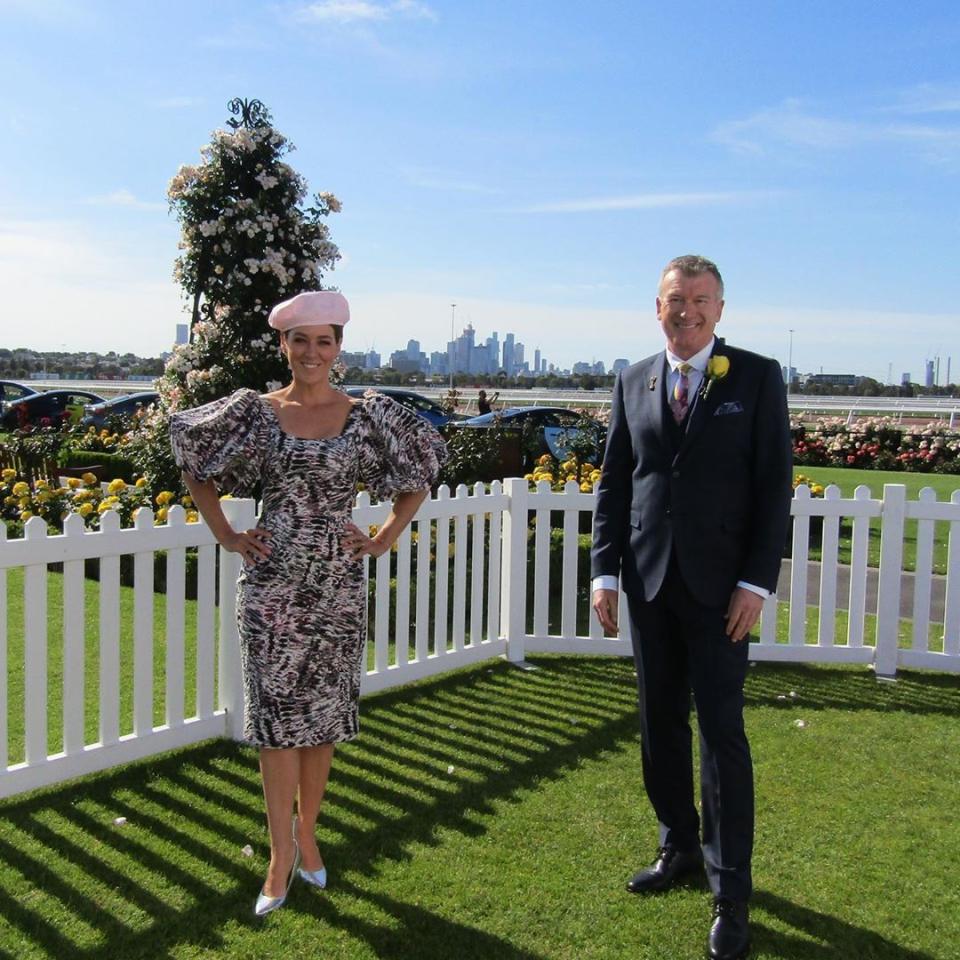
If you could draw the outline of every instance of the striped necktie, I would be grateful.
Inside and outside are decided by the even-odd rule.
[[[678,365],[677,370],[679,375],[674,386],[672,398],[670,404],[675,421],[679,424],[683,422],[687,414],[689,406],[689,372],[693,369],[690,364],[684,362]]]

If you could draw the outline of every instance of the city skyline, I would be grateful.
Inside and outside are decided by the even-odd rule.
[[[716,261],[725,276],[727,304],[718,332],[737,344],[803,370],[829,366],[886,382],[908,369],[919,380],[926,361],[959,353],[953,285],[957,231],[952,211],[960,194],[960,30],[953,5],[927,0],[877,13],[867,2],[719,6],[696,0],[678,13],[653,2],[537,5],[452,3],[447,0],[305,0],[128,8],[100,0],[0,2],[0,77],[11,92],[0,118],[6,148],[0,172],[0,323],[36,350],[72,347],[156,355],[170,346],[170,329],[189,315],[171,273],[180,231],[167,209],[166,187],[180,165],[198,162],[200,148],[226,120],[232,97],[260,98],[297,149],[288,159],[314,191],[332,191],[344,205],[329,225],[344,258],[324,281],[345,291],[353,311],[344,349],[389,353],[412,339],[437,347],[448,341],[452,303],[458,324],[505,332],[565,369],[579,360],[645,357],[663,346],[654,311],[657,277],[670,256],[697,251]]]

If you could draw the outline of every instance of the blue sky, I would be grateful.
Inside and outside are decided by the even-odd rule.
[[[168,346],[183,304],[170,276],[179,233],[164,201],[167,183],[181,163],[193,162],[234,96],[260,98],[297,149],[290,159],[315,190],[330,190],[344,203],[330,227],[345,259],[328,279],[342,288],[354,307],[347,348],[376,347],[385,355],[416,337],[426,350],[443,348],[455,301],[457,330],[469,320],[481,336],[509,331],[562,367],[580,359],[640,358],[661,347],[653,307],[659,269],[673,255],[698,251],[716,260],[725,276],[728,302],[719,331],[735,343],[786,361],[793,328],[793,362],[799,369],[921,376],[925,358],[952,356],[954,380],[960,375],[956,282],[960,233],[960,19],[955,2],[687,2],[452,2],[448,0],[330,0],[318,2],[70,2],[66,0],[0,0],[0,284],[0,345],[50,349],[114,349],[154,355]]]

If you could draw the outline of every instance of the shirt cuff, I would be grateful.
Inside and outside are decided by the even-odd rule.
[[[758,595],[764,599],[770,598],[770,591],[764,588],[742,581],[738,581],[737,586],[748,590]]]
[[[592,579],[592,592],[603,589],[615,591],[619,591],[619,581],[618,577],[609,575],[600,575]]]

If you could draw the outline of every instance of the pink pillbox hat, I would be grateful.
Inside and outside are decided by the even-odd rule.
[[[350,319],[348,300],[340,293],[333,291],[318,291],[301,293],[275,306],[271,311],[268,318],[269,325],[280,331],[286,331],[297,327],[316,325],[331,325],[344,326]]]

